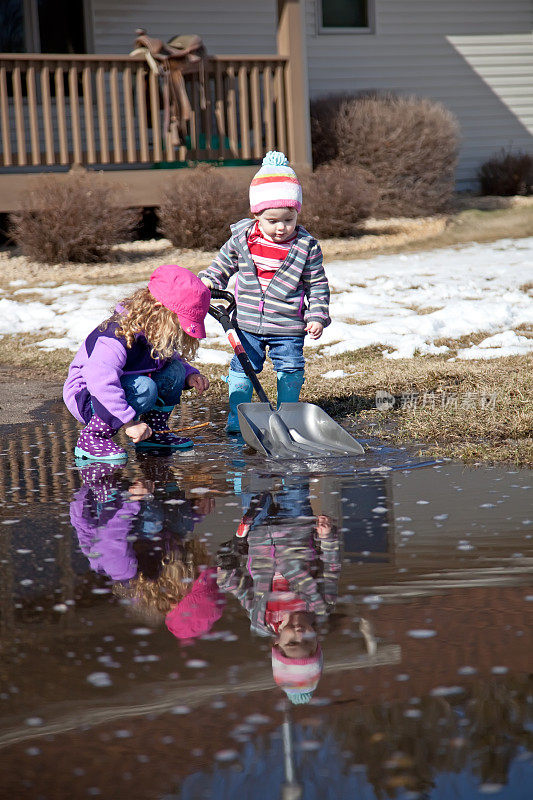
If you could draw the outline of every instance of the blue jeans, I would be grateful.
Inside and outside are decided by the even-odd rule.
[[[269,335],[256,334],[238,329],[237,332],[247,355],[251,362],[255,372],[260,373],[263,368],[266,355],[266,348],[269,348],[269,355],[276,371],[281,372],[293,373],[303,370],[305,365],[303,353],[304,336],[284,335]],[[244,372],[236,356],[230,362],[230,369],[235,372]]]
[[[171,361],[162,370],[152,373],[151,377],[142,374],[134,375],[126,375],[121,378],[121,384],[124,390],[127,403],[139,414],[152,410],[155,406],[174,406],[178,404],[184,387],[186,369],[181,361]]]

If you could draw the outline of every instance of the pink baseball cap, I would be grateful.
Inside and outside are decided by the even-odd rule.
[[[225,604],[224,595],[220,592],[216,580],[218,570],[214,567],[209,567],[203,571],[195,581],[189,594],[184,597],[165,617],[165,622],[168,629],[176,638],[183,640],[190,640],[208,632],[217,620],[222,616]]]
[[[148,288],[154,298],[177,315],[180,325],[187,334],[194,338],[201,339],[205,337],[206,333],[204,321],[210,305],[210,291],[196,275],[186,268],[175,265],[162,265],[155,269],[150,278]]]

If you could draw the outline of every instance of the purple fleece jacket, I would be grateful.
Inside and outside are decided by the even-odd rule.
[[[99,327],[92,331],[79,349],[70,366],[68,376],[63,388],[63,399],[68,409],[79,422],[88,423],[94,410],[98,417],[115,430],[134,419],[137,413],[127,402],[120,380],[123,375],[150,374],[161,370],[169,363],[169,359],[153,359],[150,354],[151,346],[142,335],[137,336],[131,348],[127,348],[125,338],[114,335],[118,326],[116,322],[111,322],[102,331]],[[176,354],[172,358],[180,361],[186,366],[186,375],[199,372]],[[117,306],[117,311],[123,311],[122,306]]]

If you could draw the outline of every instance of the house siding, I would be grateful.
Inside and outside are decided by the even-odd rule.
[[[248,0],[227,0],[223,3],[218,0],[194,3],[184,0],[139,0],[135,2],[131,0],[91,0],[91,15],[92,38],[95,53],[128,53],[133,47],[136,27],[145,28],[150,35],[166,41],[175,34],[196,33],[202,37],[209,51],[214,54],[270,54],[276,52],[276,0],[264,0],[260,3]]]
[[[375,24],[373,34],[317,34],[318,0],[306,0],[306,21],[310,94],[312,98],[339,92],[350,92],[366,89],[383,89],[426,96],[443,103],[458,117],[462,133],[462,143],[457,174],[459,188],[473,187],[478,166],[501,147],[533,151],[533,4],[528,0],[509,0],[503,5],[500,0],[409,0],[375,0]]]

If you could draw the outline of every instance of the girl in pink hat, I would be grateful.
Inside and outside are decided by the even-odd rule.
[[[112,315],[88,335],[71,363],[63,392],[64,401],[75,418],[85,426],[79,436],[75,450],[76,457],[95,461],[120,462],[127,458],[126,452],[112,440],[121,428],[138,448],[186,449],[193,446],[192,440],[174,435],[168,427],[168,420],[184,389],[193,388],[201,395],[208,387],[210,381],[185,360],[195,356],[201,338],[206,336],[204,322],[210,304],[210,292],[198,277],[185,268],[175,265],[163,265],[154,270],[147,287],[139,290],[117,305]]]
[[[210,288],[225,289],[231,276],[237,272],[235,292],[239,337],[255,371],[259,374],[263,368],[267,349],[277,374],[277,403],[298,401],[304,378],[304,336],[317,340],[329,322],[329,288],[322,261],[322,252],[316,239],[297,222],[302,203],[302,188],[284,153],[269,151],[263,160],[262,166],[251,182],[249,196],[253,219],[244,219],[231,226],[232,234],[208,269],[201,272],[200,277]],[[237,405],[252,400],[253,386],[235,355],[231,362],[228,379],[230,411],[227,426],[227,432],[239,432]]]

